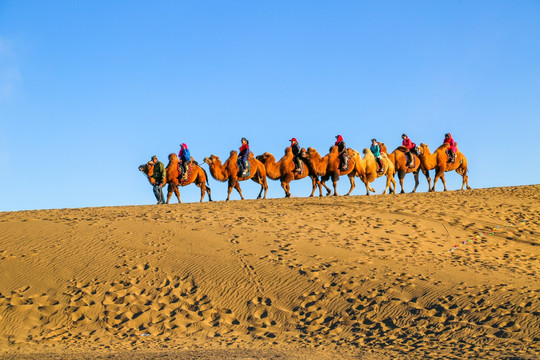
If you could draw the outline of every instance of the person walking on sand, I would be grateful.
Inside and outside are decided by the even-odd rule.
[[[152,177],[155,181],[153,188],[154,194],[157,200],[157,204],[165,204],[165,200],[163,192],[163,188],[166,183],[166,174],[164,164],[158,160],[156,154],[150,159],[154,164],[154,171]]]

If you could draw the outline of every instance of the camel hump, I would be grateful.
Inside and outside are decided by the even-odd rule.
[[[443,150],[447,149],[450,145],[448,143],[443,143],[440,147],[439,145],[438,151],[439,149]]]

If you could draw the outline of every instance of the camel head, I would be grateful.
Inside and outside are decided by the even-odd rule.
[[[316,151],[314,148],[310,147],[308,147],[307,150],[303,148],[302,147],[301,153],[301,157],[307,159],[311,159],[316,152]]]
[[[429,149],[427,145],[423,143],[420,143],[420,145],[416,147],[416,151],[417,151],[419,155],[429,154]]]
[[[145,164],[139,166],[138,169],[149,177],[151,177],[153,174],[154,169],[155,165],[152,161],[150,161]]]
[[[147,176],[148,179],[152,186],[153,185],[155,184],[155,180],[153,177],[154,169],[155,165],[154,162],[150,161],[145,164],[141,165],[140,165],[138,169]]]
[[[257,156],[256,155],[256,159],[264,163],[273,156],[270,153],[266,152],[265,153]]]
[[[215,164],[217,159],[218,163],[219,161],[219,157],[215,155],[212,154],[210,157],[205,157],[203,160],[203,162],[209,165]]]

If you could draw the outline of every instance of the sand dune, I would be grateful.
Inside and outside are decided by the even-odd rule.
[[[357,358],[368,359],[413,358],[536,358],[540,353],[540,328],[539,235],[540,185],[454,192],[375,196],[278,199],[148,206],[29,211],[0,213],[0,354],[4,358],[55,358],[60,354],[68,358],[109,357],[122,358],[282,358],[314,359]]]

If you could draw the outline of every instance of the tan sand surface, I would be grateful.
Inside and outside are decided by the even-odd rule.
[[[133,359],[151,358],[240,359],[319,359],[496,358],[535,359],[540,353],[540,216],[540,185],[466,191],[372,196],[277,199],[203,203],[30,211],[0,213],[0,357],[13,359],[96,358]]]

